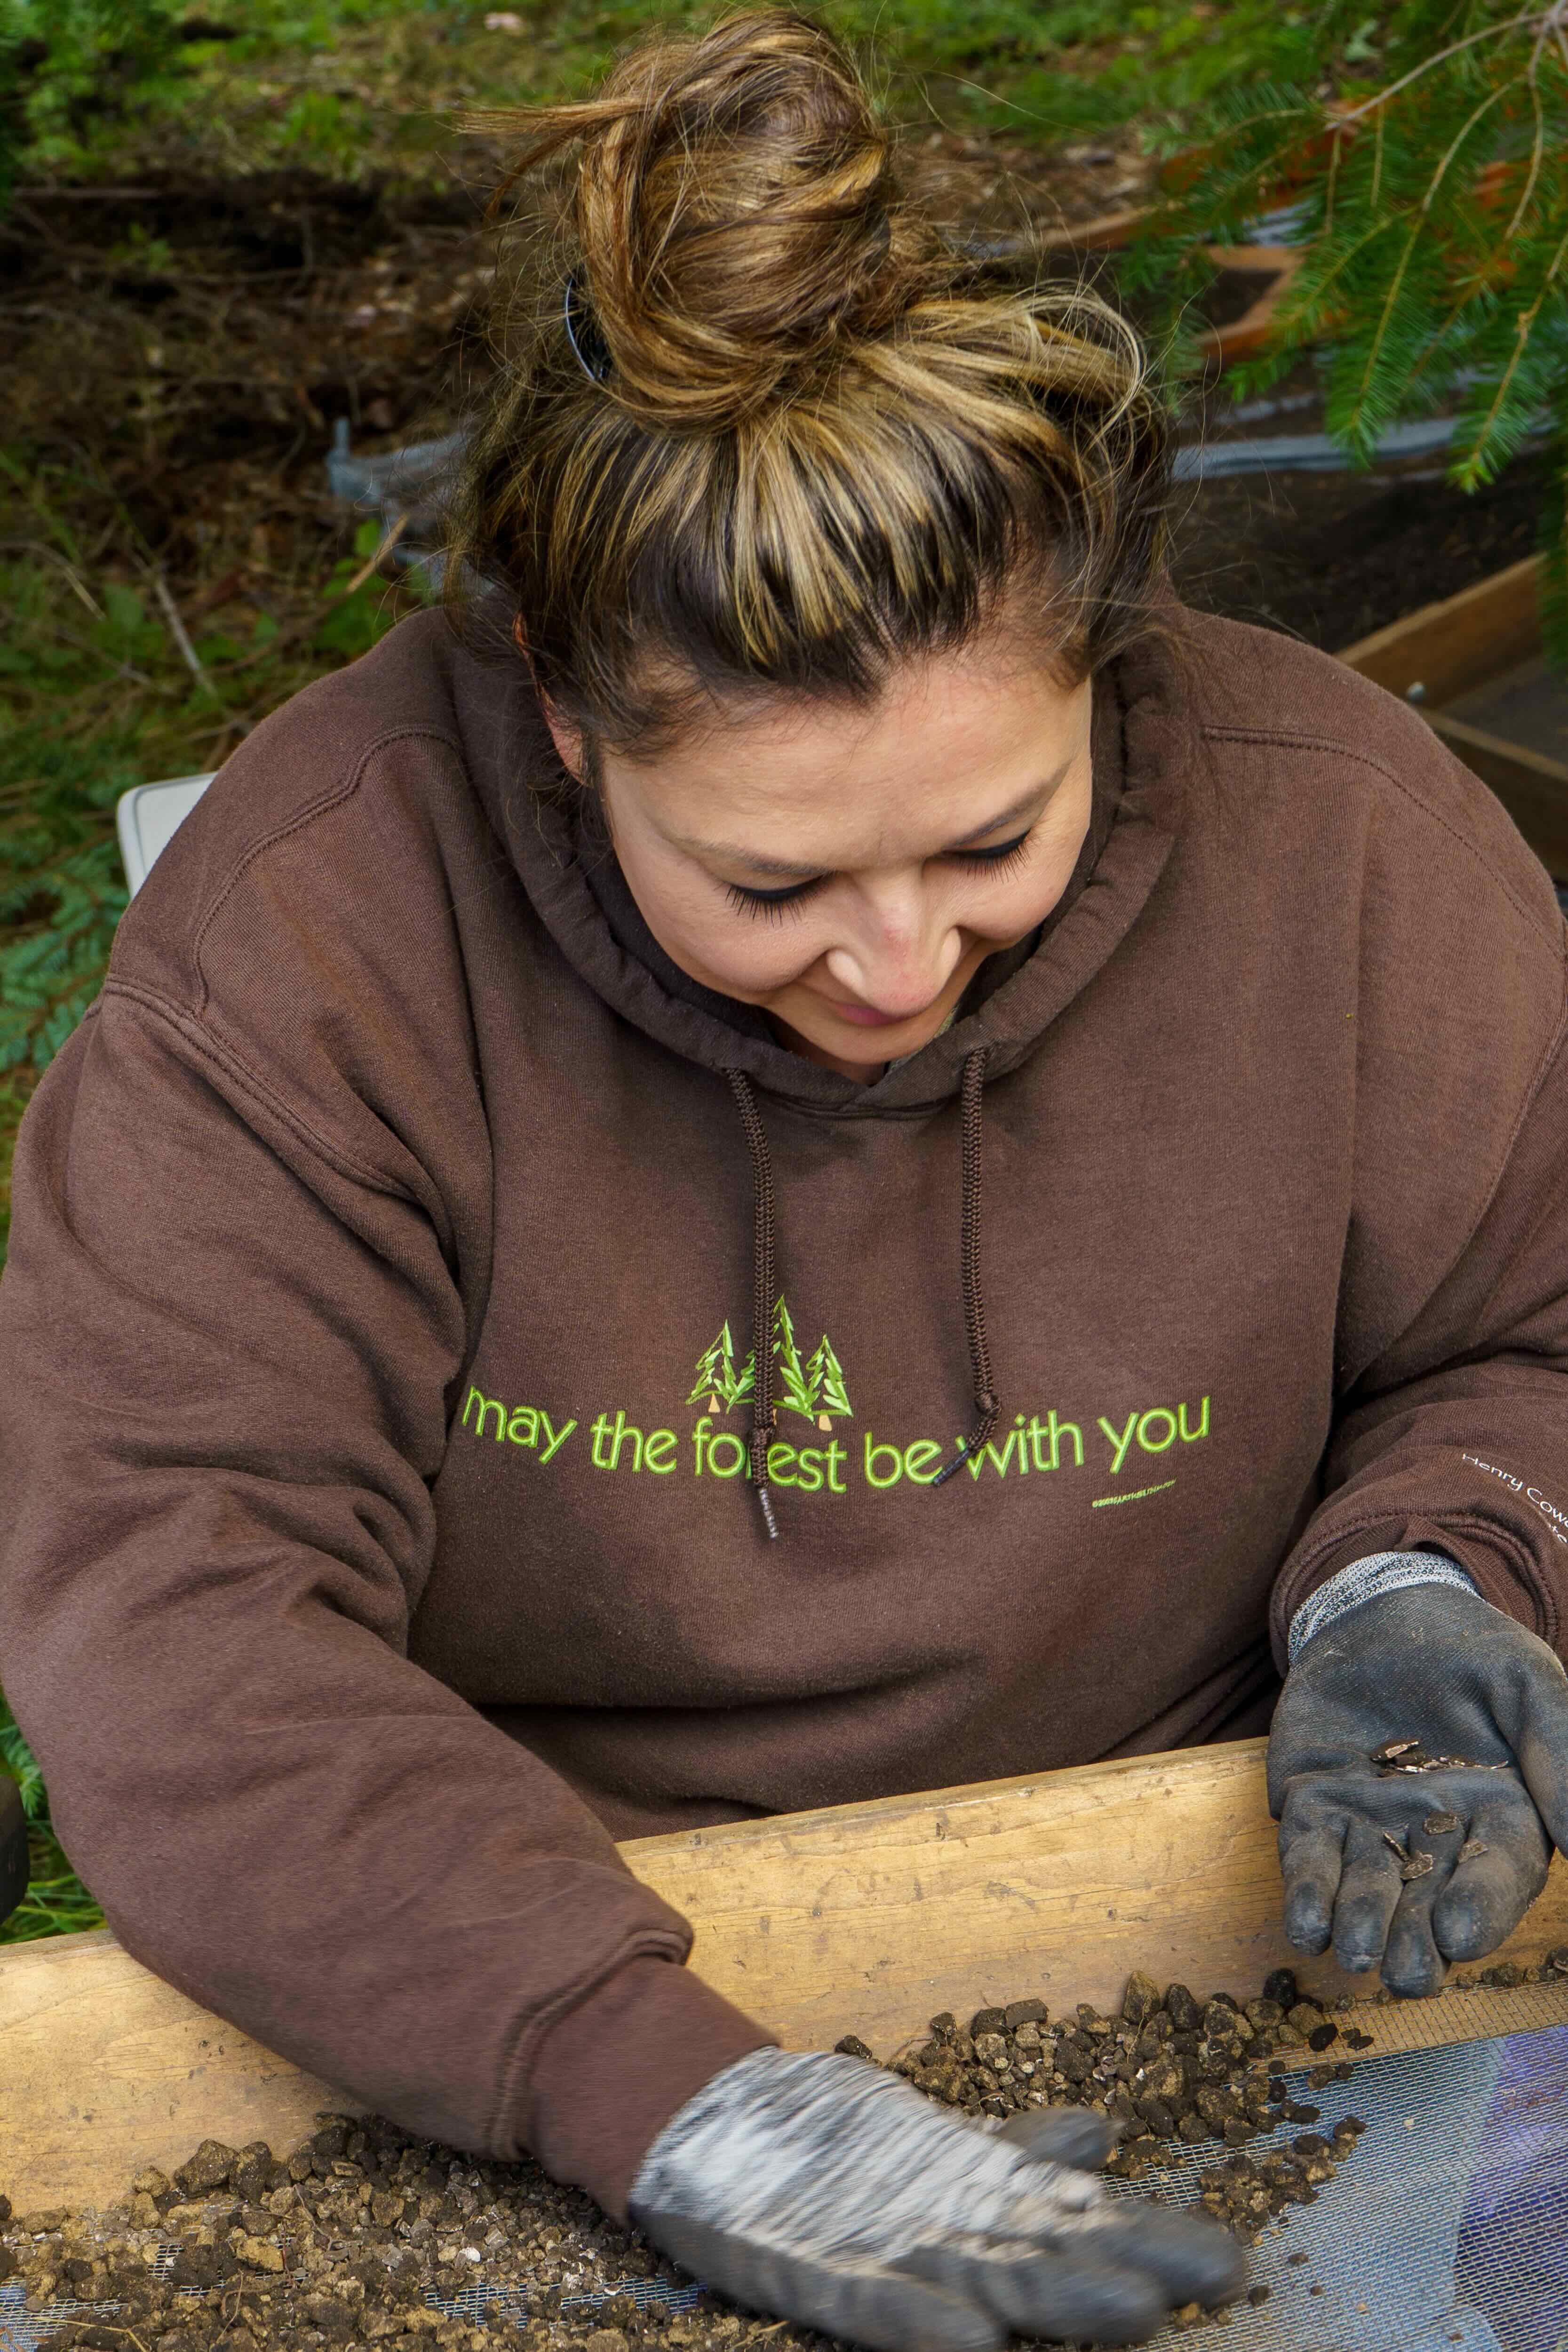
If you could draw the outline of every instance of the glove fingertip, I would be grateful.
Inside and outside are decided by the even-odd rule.
[[[1325,1905],[1317,1885],[1298,1884],[1287,1886],[1281,1919],[1285,1936],[1294,1949],[1314,1958],[1327,1949],[1333,1932],[1332,1906]]]
[[[889,2345],[890,2352],[998,2352],[1008,2340],[1009,2329],[979,2305],[939,2286],[905,2276],[895,2281],[890,2272],[878,2285],[878,2321],[887,2327],[889,2334],[863,2335],[854,2340]]]

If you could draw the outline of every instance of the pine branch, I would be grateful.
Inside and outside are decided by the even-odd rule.
[[[1524,370],[1532,332],[1547,298],[1568,260],[1568,234],[1566,230],[1556,247],[1534,299],[1526,310],[1518,314],[1513,349],[1497,383],[1486,410],[1470,438],[1469,455],[1456,461],[1455,478],[1463,488],[1471,489],[1490,478],[1496,467],[1488,464],[1489,446],[1500,436],[1515,383]]]
[[[1541,609],[1543,639],[1550,656],[1563,668],[1568,670],[1568,388],[1560,389],[1557,405],[1555,458],[1542,514],[1538,544],[1542,562]]]
[[[1365,463],[1387,427],[1458,397],[1459,417],[1448,470],[1458,486],[1474,489],[1540,436],[1543,415],[1555,415],[1568,441],[1568,0],[1400,0],[1378,28],[1384,85],[1350,106],[1308,96],[1337,82],[1349,23],[1336,4],[1312,16],[1299,81],[1227,94],[1211,108],[1210,144],[1179,195],[1164,207],[1140,268],[1146,286],[1160,280],[1170,341],[1165,373],[1180,382],[1191,343],[1180,331],[1197,278],[1195,257],[1288,189],[1302,261],[1279,306],[1268,348],[1226,375],[1229,388],[1263,389],[1306,346],[1323,347],[1329,435]],[[1568,562],[1558,505],[1542,523],[1547,583],[1568,614]],[[1568,646],[1568,617],[1551,642]]]
[[[1353,414],[1358,420],[1370,394],[1373,376],[1384,353],[1391,323],[1395,317],[1408,268],[1416,256],[1439,192],[1468,138],[1481,120],[1513,88],[1523,84],[1522,74],[1490,93],[1471,112],[1449,143],[1410,223],[1408,235],[1385,295],[1381,312],[1368,346],[1358,394],[1353,404]]]
[[[1342,118],[1348,125],[1376,109],[1380,125],[1382,119],[1381,110],[1391,99],[1444,62],[1479,43],[1516,30],[1530,20],[1531,11],[1528,7],[1502,25],[1482,28],[1460,40],[1450,44],[1422,62],[1406,75]],[[1548,18],[1556,11],[1548,9]]]
[[[1527,212],[1544,153],[1545,124],[1537,76],[1537,57],[1532,57],[1527,78],[1534,116],[1534,133],[1530,168],[1519,203],[1501,238],[1504,247],[1511,243]]]

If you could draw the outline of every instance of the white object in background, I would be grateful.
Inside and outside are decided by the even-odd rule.
[[[120,795],[117,804],[117,828],[121,856],[131,897],[134,898],[155,861],[213,780],[215,771],[134,787]]]

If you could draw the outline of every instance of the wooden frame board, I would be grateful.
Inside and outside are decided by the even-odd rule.
[[[1539,609],[1540,559],[1532,556],[1492,574],[1452,596],[1422,606],[1342,650],[1338,659],[1402,698],[1419,686],[1423,713],[1435,709],[1530,656],[1541,645]]]
[[[1292,1955],[1279,1927],[1280,1878],[1263,1780],[1263,1742],[1254,1740],[632,1842],[621,1849],[630,1867],[694,1921],[693,1969],[796,2048],[821,2048],[854,2030],[884,2056],[922,2030],[931,2013],[1039,1991],[1055,2011],[1082,2000],[1113,2007],[1134,1966],[1198,1990],[1256,1991],[1268,1969],[1287,1962],[1320,1994],[1368,1990],[1324,1963]],[[0,2184],[20,2210],[109,2202],[144,2163],[177,2164],[205,2137],[292,2147],[321,2110],[359,2111],[361,2103],[267,2051],[151,1975],[103,1932],[0,1949]],[[1568,2021],[1568,1982],[1490,1996],[1477,1991],[1358,2012],[1380,2050]],[[1568,1939],[1568,1868],[1557,1861],[1545,1893],[1499,1957],[1529,1965]]]
[[[1530,659],[1542,646],[1539,608],[1540,561],[1531,556],[1451,597],[1427,604],[1342,650],[1338,658],[1394,693],[1413,698],[1433,730],[1500,799],[1537,856],[1558,880],[1568,880],[1568,765],[1451,714],[1444,707]]]

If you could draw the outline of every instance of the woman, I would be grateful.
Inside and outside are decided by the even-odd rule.
[[[988,2137],[847,2056],[791,2056],[682,1968],[687,1927],[620,1866],[612,1838],[1256,1733],[1270,1722],[1293,1936],[1416,1992],[1511,1928],[1568,1827],[1560,1612],[1568,1591],[1568,1228],[1563,925],[1548,878],[1498,804],[1406,709],[1311,650],[1180,609],[1163,583],[1164,426],[1132,336],[1090,298],[977,293],[921,215],[845,54],[805,18],[766,12],[632,52],[591,103],[539,118],[529,160],[577,144],[573,201],[474,455],[455,562],[488,584],[466,612],[417,617],[257,728],[169,849],[122,924],[103,997],[47,1075],[23,1129],[4,1308],[6,1490],[0,1657],[68,1847],[129,1948],[215,2011],[422,2134],[541,2160],[739,2299],[874,2346],[993,2345],[1008,2329],[1113,2342],[1236,2286],[1229,2244],[1197,2221],[1105,2201],[1088,2176],[1106,2135],[1060,2113]],[[1382,1779],[1370,1751],[1399,1736],[1462,1763]],[[1384,1829],[1435,1862],[1406,1882]]]

